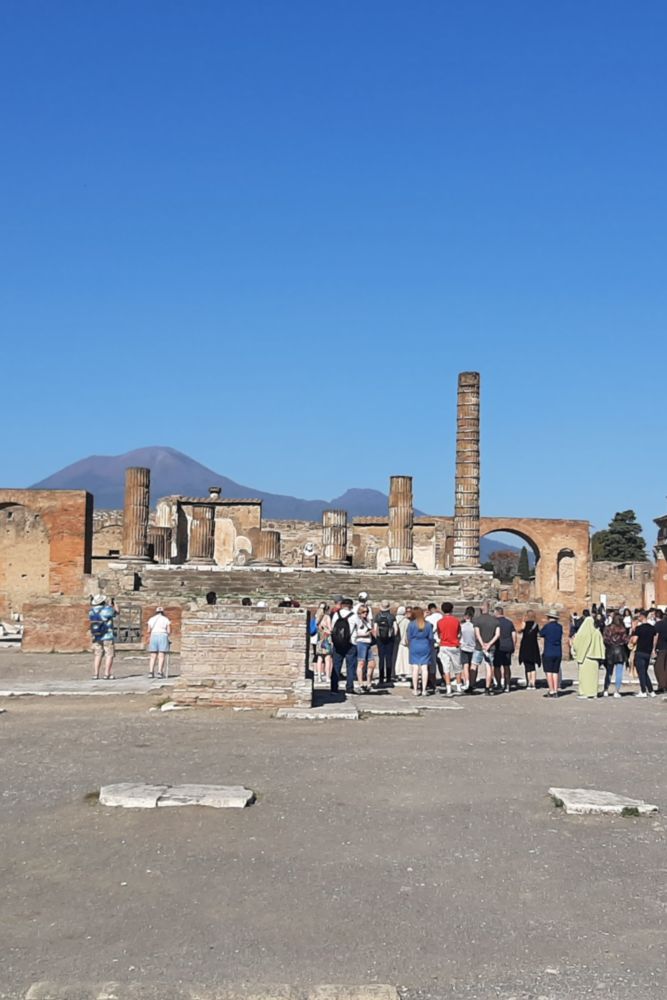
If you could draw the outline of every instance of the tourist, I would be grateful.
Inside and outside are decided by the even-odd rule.
[[[661,610],[657,609],[655,613],[656,617],[656,624],[655,626],[657,638],[656,645],[656,657],[654,665],[654,669],[657,685],[658,693],[663,693],[667,692],[667,618]]]
[[[396,618],[391,612],[389,600],[382,600],[381,609],[375,618],[373,632],[377,645],[379,669],[379,686],[383,687],[391,685],[393,681],[393,673],[394,653],[397,633]]]
[[[412,618],[407,629],[406,638],[412,675],[412,682],[413,690],[416,696],[427,694],[429,670],[433,655],[433,627],[425,618],[422,607],[416,606],[412,612]],[[421,691],[419,689],[421,679]]]
[[[365,591],[361,591],[358,595],[357,601],[354,603],[353,608],[354,613],[358,613],[359,607],[362,605],[366,605],[368,609],[368,616],[371,623],[373,622],[373,611],[370,603],[369,594]]]
[[[476,644],[475,629],[473,623],[475,612],[474,607],[470,606],[466,608],[461,626],[460,639],[460,657],[463,675],[463,690],[470,695],[474,695],[475,691],[478,665],[483,662],[481,652],[477,651]]]
[[[368,606],[361,603],[357,608],[356,614],[357,624],[356,638],[357,650],[357,679],[362,690],[367,692],[371,690],[375,666],[373,651],[373,625]]]
[[[547,616],[547,623],[539,630],[539,635],[544,641],[542,656],[542,666],[547,680],[548,690],[544,697],[551,698],[558,698],[562,655],[562,648],[563,628],[558,620],[559,616],[557,609],[550,609]],[[593,627],[592,619],[586,619],[577,631],[574,641],[576,644],[577,638],[585,627],[587,621]]]
[[[504,615],[504,607],[498,603],[494,609],[498,624],[499,634],[494,650],[494,673],[496,686],[509,694],[511,687],[511,670],[512,658],[516,645],[517,633],[513,622]]]
[[[115,650],[113,621],[118,614],[112,597],[110,602],[104,594],[97,594],[92,598],[89,616],[89,625],[91,633],[94,657],[94,668],[93,679],[100,679],[102,660],[104,660],[104,679],[115,679],[112,670]]]
[[[444,601],[441,606],[441,615],[436,625],[440,654],[440,663],[444,674],[445,692],[446,696],[452,696],[452,677],[458,693],[462,690],[461,675],[461,655],[460,651],[461,629],[461,624],[458,618],[453,615],[453,603]]]
[[[541,657],[538,639],[539,635],[539,626],[533,612],[528,612],[519,631],[521,636],[519,651],[519,663],[525,668],[527,690],[536,690],[536,672],[541,663]]]
[[[603,637],[605,648],[605,676],[603,690],[603,696],[608,697],[612,674],[614,675],[614,681],[615,691],[613,696],[620,699],[627,654],[628,633],[623,623],[623,618],[619,612],[612,615],[612,622],[604,630]]]
[[[473,619],[476,641],[476,650],[481,653],[486,670],[485,685],[485,695],[495,694],[494,686],[493,657],[494,647],[500,635],[497,618],[489,612],[489,601],[484,601],[481,606],[480,613]]]
[[[394,677],[399,678],[404,681],[408,678],[410,670],[409,657],[409,652],[407,644],[407,630],[412,618],[412,608],[409,606],[399,606],[397,610],[396,619],[396,630],[397,634],[395,650]]]
[[[319,605],[316,617],[317,630],[316,655],[316,665],[318,669],[320,682],[326,682],[330,684],[332,672],[332,653],[333,649],[331,639],[332,622],[327,604],[323,602]]]
[[[350,694],[355,693],[355,689],[357,658],[357,617],[353,612],[351,599],[344,599],[339,610],[333,615],[331,637],[333,649],[332,657],[331,692],[337,692],[342,674],[342,667],[345,662],[346,676],[346,693]]]
[[[649,696],[654,697],[653,685],[648,673],[651,657],[654,651],[658,636],[655,626],[651,624],[645,611],[640,611],[638,624],[633,631],[631,640],[635,653],[635,665],[641,690],[635,696],[645,698]]]
[[[149,662],[149,676],[154,679],[157,665],[157,677],[165,677],[165,660],[170,648],[170,640],[171,624],[162,607],[157,607],[155,614],[147,621],[147,634],[150,657]]]
[[[442,616],[435,603],[431,602],[428,606],[425,620],[431,624],[433,631],[433,648],[432,659],[429,669],[429,688],[435,692],[437,681],[437,674],[439,671],[442,682],[444,680],[444,675],[443,666],[439,657],[439,636],[437,630],[437,625]]]
[[[596,699],[598,692],[598,673],[600,665],[605,659],[605,647],[602,635],[595,623],[593,617],[589,616],[585,618],[574,639],[572,646],[573,654],[579,668],[579,699]]]

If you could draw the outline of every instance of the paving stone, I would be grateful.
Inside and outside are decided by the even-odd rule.
[[[188,706],[182,705],[178,705],[173,702],[166,702],[160,706],[160,712],[166,712],[183,711],[188,709]]]
[[[579,788],[572,789],[551,787],[549,793],[558,805],[562,805],[566,813],[573,815],[599,815],[603,814],[612,815],[644,815],[658,812],[658,807],[641,800],[625,797],[612,792]]]
[[[407,704],[403,705],[394,703],[385,705],[383,704],[374,705],[363,702],[359,704],[359,711],[362,716],[405,716],[420,717],[421,713],[418,707]]]
[[[184,784],[168,788],[159,798],[157,802],[158,807],[191,806],[205,806],[215,808],[243,808],[250,804],[254,801],[254,793],[250,790],[241,786],[225,786],[190,784]]]
[[[353,985],[339,985],[332,984],[316,986],[308,992],[308,1000],[399,1000],[399,994],[395,986],[380,984],[369,984],[357,986]]]
[[[421,702],[419,707],[421,711],[463,710],[464,706],[451,699],[443,700],[437,700],[433,698],[426,698]]]
[[[128,808],[155,808],[160,797],[170,788],[166,785],[154,785],[138,783],[119,783],[105,786],[100,789],[99,801],[101,805]]]
[[[106,982],[85,984],[41,981],[32,985],[25,995],[25,1000],[399,1000],[398,990],[393,986],[378,984],[345,985],[327,984],[306,988],[286,985],[209,987],[196,985],[163,987],[152,984]]]
[[[280,708],[275,714],[275,718],[282,719],[315,721],[340,720],[356,721],[359,717],[359,713],[353,705],[347,704],[333,704],[308,708]]]

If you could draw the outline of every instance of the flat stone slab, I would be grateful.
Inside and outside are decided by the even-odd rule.
[[[658,811],[658,806],[640,800],[622,796],[612,792],[597,790],[577,788],[572,789],[551,787],[549,793],[557,804],[562,806],[567,814],[574,815],[645,815],[654,813]]]
[[[0,697],[39,696],[96,696],[130,694],[144,694],[158,691],[164,687],[173,687],[176,679],[153,679],[141,676],[140,677],[118,678],[109,681],[86,679],[77,681],[69,680],[48,680],[32,682],[12,682],[10,686],[3,686],[0,690]]]
[[[367,701],[361,700],[358,707],[359,711],[362,716],[404,716],[421,717],[421,712],[418,707],[407,704],[403,705],[394,703],[392,704],[369,704]]]
[[[306,708],[281,708],[276,711],[275,718],[280,719],[317,721],[340,720],[355,721],[359,719],[359,713],[353,705],[343,703]]]
[[[154,808],[166,806],[206,806],[214,808],[243,808],[254,801],[254,792],[241,786],[230,786],[187,784],[174,786],[133,783],[121,783],[101,787],[99,798],[100,805],[127,808]]]
[[[463,710],[464,706],[458,703],[453,699],[439,700],[432,698],[426,698],[428,699],[423,699],[418,708],[422,711]]]

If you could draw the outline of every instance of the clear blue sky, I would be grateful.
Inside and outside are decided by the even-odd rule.
[[[2,485],[27,485],[90,453],[118,453],[146,444],[170,444],[238,481],[268,490],[329,499],[351,486],[386,487],[390,473],[413,473],[417,506],[438,513],[452,509],[456,373],[479,368],[483,378],[483,511],[488,514],[585,517],[601,528],[616,509],[635,507],[653,539],[651,518],[666,511],[664,373],[667,243],[667,6],[663,2],[599,0],[465,0],[198,0],[194,2],[5,0],[0,7],[0,74],[3,94],[0,277],[5,428]]]

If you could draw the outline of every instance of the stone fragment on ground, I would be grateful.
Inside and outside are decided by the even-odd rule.
[[[276,711],[275,718],[281,719],[317,721],[340,720],[356,721],[360,717],[357,708],[349,703],[334,703],[311,707],[299,707],[281,708]]]
[[[127,808],[153,808],[167,806],[207,806],[213,808],[243,808],[254,801],[254,794],[252,790],[239,786],[231,786],[188,784],[175,786],[134,783],[120,783],[101,787],[99,798],[100,805]]]
[[[577,788],[572,789],[552,787],[548,790],[556,805],[561,806],[567,814],[574,815],[645,815],[657,812],[659,806],[611,792],[600,790]]]
[[[101,982],[57,982],[44,980],[32,984],[25,995],[25,1000],[167,1000],[214,1000],[399,1000],[399,992],[395,986],[375,983],[355,985],[342,985],[326,984],[309,987],[297,987],[288,985],[207,987],[203,985],[171,985],[166,992],[164,986],[139,983]]]

